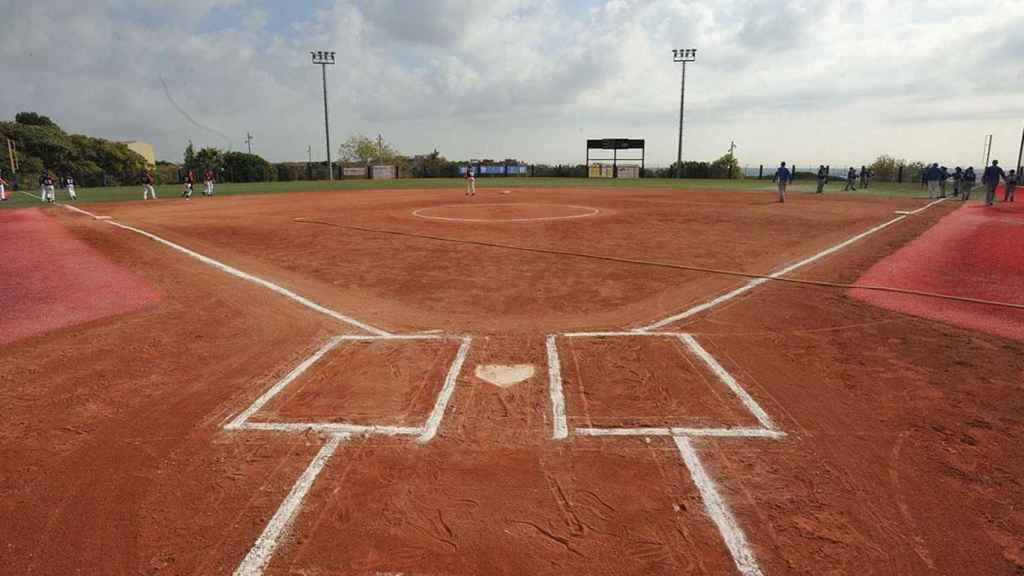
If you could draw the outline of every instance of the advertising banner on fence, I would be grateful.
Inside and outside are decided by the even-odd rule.
[[[348,178],[366,178],[368,174],[367,167],[342,167],[342,173],[343,177]]]
[[[372,178],[376,180],[379,179],[395,179],[397,176],[395,166],[389,165],[376,165],[372,167]]]

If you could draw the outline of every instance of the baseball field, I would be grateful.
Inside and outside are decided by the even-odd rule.
[[[722,191],[711,184],[562,185],[524,180],[485,186],[468,199],[456,182],[306,191],[228,187],[226,196],[142,202],[140,190],[81,192],[82,204],[44,206],[20,193],[18,209],[0,211],[0,412],[0,574],[21,574],[710,575],[1024,574],[1024,460],[1019,457],[1024,434],[1024,209],[921,198],[918,187],[878,188],[877,194],[812,194],[799,187],[780,205],[764,183]]]

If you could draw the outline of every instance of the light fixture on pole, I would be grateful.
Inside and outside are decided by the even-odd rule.
[[[312,63],[321,65],[322,69],[324,104],[325,131],[326,141],[326,148],[327,162],[329,170],[329,176],[330,180],[334,180],[333,167],[330,157],[330,145],[326,79],[326,64],[335,65],[335,52],[331,51],[311,51]]]
[[[674,62],[682,64],[679,127],[677,155],[677,177],[682,178],[682,148],[683,138],[685,91],[686,63],[695,61],[697,49],[673,49]]]

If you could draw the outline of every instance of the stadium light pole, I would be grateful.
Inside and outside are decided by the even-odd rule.
[[[695,61],[697,49],[673,49],[674,62],[682,64],[679,127],[677,155],[677,177],[682,178],[682,167],[681,158],[683,138],[685,93],[686,63]]]
[[[326,65],[335,65],[335,52],[331,51],[311,51],[312,63],[321,65],[322,69],[324,104],[325,131],[326,141],[326,150],[327,162],[329,170],[329,179],[334,181],[333,166],[331,163],[328,112],[326,80]]]

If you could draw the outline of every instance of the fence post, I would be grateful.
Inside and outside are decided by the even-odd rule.
[[[903,165],[899,165],[898,170],[897,182],[902,184],[904,167]]]
[[[759,168],[758,180],[763,179],[763,173],[764,167],[762,163]]]

